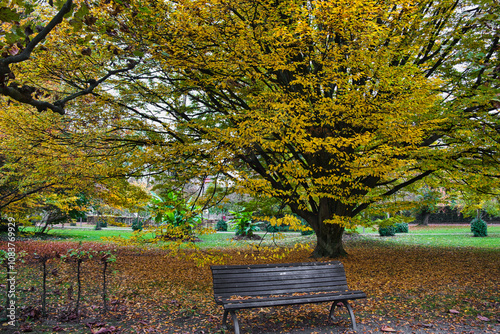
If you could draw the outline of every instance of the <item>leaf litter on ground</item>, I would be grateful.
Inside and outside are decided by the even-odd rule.
[[[353,302],[353,309],[361,331],[388,332],[392,329],[400,333],[402,328],[410,328],[416,332],[434,333],[459,331],[464,328],[473,333],[494,333],[500,331],[499,323],[490,319],[500,319],[500,296],[498,291],[500,272],[500,252],[496,250],[483,250],[463,248],[432,248],[428,247],[384,245],[363,239],[350,241],[345,245],[350,255],[341,259],[345,267],[350,288],[365,291],[369,298]],[[50,328],[64,329],[73,333],[89,333],[89,328],[83,324],[90,319],[100,319],[105,325],[95,329],[116,333],[224,333],[221,324],[223,310],[213,300],[211,273],[208,265],[199,267],[184,257],[171,257],[168,252],[156,249],[140,250],[125,247],[116,249],[117,261],[113,265],[112,287],[109,313],[103,315],[99,307],[90,308],[91,303],[97,305],[98,301],[88,301],[85,316],[77,322],[49,322]],[[309,304],[301,306],[246,310],[240,312],[239,319],[244,332],[257,333],[279,333],[284,331],[292,333],[331,333],[350,332],[350,323],[345,310],[341,310],[339,320],[335,323],[327,319],[329,304]],[[226,264],[249,264],[267,262],[256,256],[250,256],[243,250],[229,249],[224,251]],[[298,249],[288,253],[281,259],[272,258],[268,262],[293,262],[316,261],[310,258],[310,251]],[[48,332],[40,319],[29,324],[41,332]],[[30,242],[27,253],[33,253],[38,247],[43,248],[43,242]],[[37,288],[32,292],[27,289],[28,299],[35,300],[39,297]],[[54,319],[61,310],[53,307],[49,318]]]

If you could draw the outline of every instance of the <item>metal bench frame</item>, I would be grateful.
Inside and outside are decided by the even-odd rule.
[[[328,262],[314,262],[279,264],[220,266],[211,266],[213,281],[214,296],[216,303],[223,306],[224,312],[222,323],[225,327],[229,313],[232,317],[235,333],[240,334],[240,330],[236,311],[242,309],[269,307],[291,305],[328,302],[333,302],[330,309],[329,317],[334,320],[334,312],[337,307],[346,306],[351,320],[353,329],[357,331],[355,317],[351,306],[348,301],[367,297],[363,291],[349,290],[343,265],[338,261],[330,261]]]

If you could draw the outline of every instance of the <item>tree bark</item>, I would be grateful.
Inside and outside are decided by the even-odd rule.
[[[342,239],[344,231],[344,227],[338,224],[332,223],[325,223],[325,221],[332,218],[334,214],[343,217],[351,217],[348,207],[341,203],[328,199],[320,199],[317,212],[302,211],[292,207],[292,210],[297,214],[306,220],[315,233],[317,240],[315,248],[312,254],[312,258],[319,258],[323,257],[336,258],[347,255],[347,252],[345,251]]]
[[[313,252],[312,257],[317,258],[325,257],[334,258],[347,255],[347,253],[344,248],[342,238],[344,229],[341,225],[335,224],[320,222],[318,231],[315,229],[317,240],[316,246]]]
[[[430,212],[426,212],[424,213],[423,212],[422,223],[418,224],[420,225],[427,226],[429,222],[429,219],[431,214]]]

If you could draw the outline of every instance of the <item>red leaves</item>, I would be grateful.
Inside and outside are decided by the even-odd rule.
[[[490,319],[481,315],[478,315],[477,317],[479,320],[487,322],[491,320]]]
[[[454,309],[450,309],[449,312],[450,313],[455,314],[459,314],[460,312]]]
[[[388,325],[384,325],[379,329],[383,332],[396,332],[396,330],[391,327],[387,326]]]

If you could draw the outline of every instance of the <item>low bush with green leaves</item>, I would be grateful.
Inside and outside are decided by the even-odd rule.
[[[253,236],[255,232],[259,230],[258,224],[252,222],[252,212],[231,212],[234,217],[231,221],[233,222],[236,229],[236,236],[240,236],[251,237]]]
[[[394,236],[396,233],[396,229],[392,224],[391,226],[383,227],[379,227],[379,232],[380,236]]]
[[[397,216],[390,217],[383,219],[377,219],[374,223],[378,225],[379,231],[380,236],[393,236],[397,233],[408,233],[408,224],[404,221],[408,218],[401,215],[395,215]]]
[[[96,230],[100,230],[102,228],[107,228],[108,226],[108,222],[105,220],[100,219],[96,224],[94,228]]]
[[[134,220],[132,224],[132,230],[135,231],[142,231],[143,227],[143,222],[137,218],[135,219]]]
[[[269,223],[266,223],[265,228],[267,232],[274,233],[289,231],[289,227],[285,225],[274,226]]]
[[[486,237],[487,235],[487,223],[483,220],[480,218],[474,218],[471,222],[471,233],[472,231],[474,237]]]
[[[216,230],[219,231],[227,231],[228,229],[228,225],[226,221],[222,219],[218,221],[217,220],[216,226]]]
[[[408,223],[404,223],[404,222],[402,223],[397,223],[394,225],[396,234],[397,233],[408,233],[409,231],[409,227]]]

